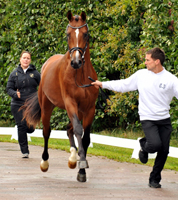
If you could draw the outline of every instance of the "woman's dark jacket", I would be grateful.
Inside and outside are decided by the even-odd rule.
[[[8,95],[12,97],[11,104],[16,105],[22,105],[29,96],[33,93],[37,91],[37,88],[40,82],[40,74],[36,69],[34,65],[30,64],[29,68],[27,70],[25,74],[23,70],[23,68],[22,70],[20,63],[17,68],[10,74],[7,84],[6,88]],[[18,98],[17,93],[17,88],[20,93],[20,98]]]

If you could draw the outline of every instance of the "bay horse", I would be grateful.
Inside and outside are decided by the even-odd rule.
[[[41,170],[44,172],[48,170],[49,164],[48,142],[51,130],[50,125],[50,119],[54,108],[58,107],[67,111],[70,122],[67,126],[67,133],[70,143],[70,151],[71,153],[68,162],[69,168],[75,168],[77,164],[77,148],[74,139],[74,135],[76,136],[78,143],[78,151],[79,159],[78,164],[79,170],[77,176],[77,180],[80,182],[86,182],[86,173],[85,169],[88,168],[88,163],[86,159],[87,151],[90,141],[90,129],[94,118],[95,110],[95,103],[98,96],[98,91],[95,87],[91,86],[91,80],[87,77],[91,77],[95,80],[98,78],[90,60],[89,43],[89,34],[88,26],[86,22],[86,15],[83,11],[80,16],[77,15],[73,16],[70,10],[68,11],[67,16],[69,23],[66,30],[68,45],[68,51],[63,55],[59,54],[51,56],[43,65],[41,71],[41,81],[37,92],[30,98],[26,101],[23,107],[24,111],[24,117],[29,125],[35,126],[42,120],[43,127],[44,149],[40,166]]]

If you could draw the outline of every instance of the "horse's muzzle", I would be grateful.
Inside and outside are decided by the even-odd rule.
[[[82,65],[82,60],[79,60],[75,61],[77,60],[72,60],[71,62],[71,66],[75,69],[79,69]]]

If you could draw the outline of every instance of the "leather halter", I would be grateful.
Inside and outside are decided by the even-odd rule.
[[[70,54],[71,59],[72,57],[72,53],[73,55],[74,51],[78,51],[80,54],[82,58],[83,66],[85,62],[84,56],[88,45],[89,37],[88,38],[85,45],[84,49],[79,47],[74,47],[70,49],[69,48],[69,43],[68,46],[68,50]],[[69,27],[70,27],[74,29],[79,29],[85,26],[87,26],[87,34],[88,36],[88,31],[89,29],[87,23],[86,23],[83,25],[78,27],[74,27],[69,24],[68,25],[66,31],[68,28]]]

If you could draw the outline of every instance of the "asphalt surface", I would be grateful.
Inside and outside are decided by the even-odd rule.
[[[68,169],[68,159],[70,154],[64,151],[49,149],[49,170],[46,172],[41,172],[40,168],[41,156],[43,149],[42,147],[34,146],[30,146],[30,159],[22,159],[18,144],[8,143],[4,143],[0,142],[0,200],[99,200],[155,200],[178,200],[178,172],[169,170],[163,170],[162,175],[162,188],[156,189],[148,187],[148,178],[152,168],[144,165],[117,162],[105,158],[92,156],[88,155],[87,159],[89,164],[89,169],[86,170],[87,174],[87,182],[81,183],[76,180],[78,169]]]

